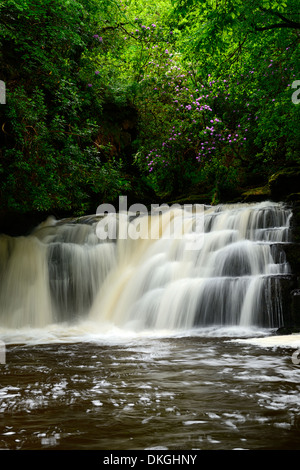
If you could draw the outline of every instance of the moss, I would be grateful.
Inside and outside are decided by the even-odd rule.
[[[244,202],[251,202],[262,201],[270,197],[271,193],[270,189],[268,185],[267,185],[259,187],[253,188],[252,188],[242,193],[242,198]]]

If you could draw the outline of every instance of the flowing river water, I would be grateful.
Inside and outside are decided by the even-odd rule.
[[[1,419],[0,438],[1,449],[63,449],[67,450],[138,449],[209,449],[300,449],[300,366],[292,362],[293,349],[286,347],[270,348],[237,341],[234,336],[243,337],[246,331],[208,329],[197,334],[165,337],[123,337],[97,340],[51,343],[7,346],[6,365],[1,366],[0,410]],[[266,331],[248,331],[247,335],[266,334]]]
[[[98,220],[48,222],[26,237],[13,238],[4,235],[0,239],[0,348],[0,449],[48,449],[66,450],[195,449],[207,450],[252,449],[299,449],[300,367],[297,352],[298,343],[274,344],[270,340],[282,322],[281,277],[291,275],[284,253],[284,244],[289,242],[290,210],[279,204],[266,202],[252,205],[220,206],[184,216],[177,208],[171,222],[179,215],[180,224],[173,223],[173,231],[186,226],[188,231],[170,240],[164,237],[164,228],[170,226],[170,220],[158,230],[159,235],[150,240],[146,237],[125,239],[109,225],[114,240],[102,240]],[[139,227],[139,234],[149,232],[148,218],[130,218],[126,217],[126,227]],[[195,217],[201,217],[202,222],[195,225]],[[120,215],[111,219],[120,224]],[[192,244],[187,251],[185,243]]]

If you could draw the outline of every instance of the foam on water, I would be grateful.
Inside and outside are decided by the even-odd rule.
[[[297,349],[300,348],[300,334],[291,334],[289,335],[269,335],[266,337],[260,338],[262,337],[256,338],[240,339],[234,340],[238,342],[246,343],[259,346],[268,348],[272,347],[293,348]]]

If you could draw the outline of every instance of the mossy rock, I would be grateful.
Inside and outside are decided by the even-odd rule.
[[[259,202],[267,199],[271,197],[271,193],[270,189],[268,185],[266,185],[261,187],[252,188],[242,193],[242,198],[243,202]]]
[[[279,201],[283,200],[287,200],[291,194],[295,194],[299,192],[300,186],[300,167],[294,167],[292,168],[282,169],[271,176],[269,180],[269,185],[271,197],[275,200]]]

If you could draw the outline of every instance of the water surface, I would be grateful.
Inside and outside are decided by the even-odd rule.
[[[171,450],[198,449],[215,450],[226,449],[300,449],[299,421],[300,397],[299,365],[292,364],[292,348],[266,348],[244,342],[235,342],[237,333],[202,330],[192,335],[111,337],[79,341],[61,341],[7,345],[6,364],[1,364],[0,397],[0,449],[60,449],[69,450],[146,449],[158,447]]]

